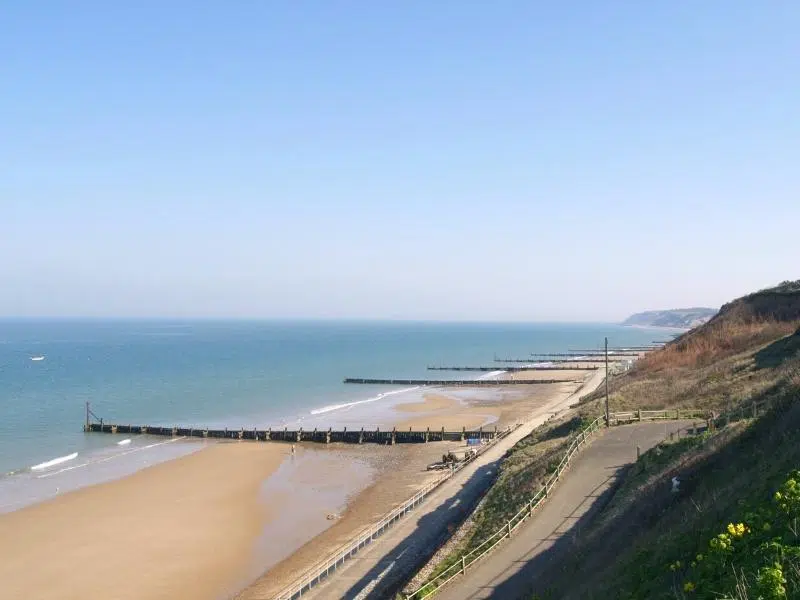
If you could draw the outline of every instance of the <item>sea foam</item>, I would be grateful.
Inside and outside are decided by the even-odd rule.
[[[507,372],[503,370],[496,370],[498,371],[493,371],[482,375],[476,378],[478,380],[483,380],[494,379],[503,374]]]
[[[378,401],[388,396],[399,394],[419,389],[422,386],[416,386],[408,388],[382,393],[370,398],[362,400],[326,406],[321,408],[310,411],[312,415],[317,415],[348,408],[355,406]]]
[[[30,470],[35,471],[42,470],[74,459],[78,456],[78,452],[74,452],[74,453],[60,457],[32,466]]]

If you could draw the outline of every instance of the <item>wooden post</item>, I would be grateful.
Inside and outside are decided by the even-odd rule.
[[[755,402],[753,402],[752,405],[752,414],[753,418],[756,418],[757,416],[757,406]]]
[[[465,572],[466,564],[464,555],[461,558],[461,570],[462,576]]]
[[[512,534],[511,520],[510,522],[510,519],[507,523],[508,533],[508,537],[510,538]]]
[[[636,458],[637,462],[639,461],[641,453],[641,449],[639,445],[637,445],[636,448]]]
[[[637,412],[637,418],[640,423],[642,421],[641,410],[642,409],[638,409]]]
[[[424,436],[424,442],[427,443],[428,443],[430,434],[430,427],[427,427]]]
[[[605,341],[605,407],[606,427],[610,427],[609,399],[608,388],[609,369],[608,360],[608,339],[606,336]]]
[[[85,427],[84,431],[89,431],[90,429],[90,405],[89,401],[86,401],[85,406],[86,413],[85,416]]]

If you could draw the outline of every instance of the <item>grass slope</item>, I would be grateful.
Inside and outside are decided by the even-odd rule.
[[[762,291],[725,305],[716,318],[675,340],[666,349],[652,354],[629,372],[611,381],[611,410],[684,406],[704,407],[726,417],[716,419],[720,429],[700,438],[662,444],[644,455],[592,527],[575,539],[573,558],[541,576],[531,585],[540,598],[800,598],[800,474],[795,473],[800,460],[800,282],[788,282],[777,288]],[[597,395],[586,400],[582,410],[592,413],[601,409],[602,399]],[[681,478],[681,492],[672,494],[671,477]],[[753,406],[771,407],[754,420]],[[776,491],[781,491],[783,504],[775,499]],[[795,492],[796,502],[785,499]]]

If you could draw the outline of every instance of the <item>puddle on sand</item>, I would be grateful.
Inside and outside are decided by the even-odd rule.
[[[251,578],[255,579],[335,523],[328,515],[341,515],[346,507],[348,500],[371,483],[376,470],[365,461],[347,455],[332,449],[323,450],[298,446],[295,455],[286,458],[276,472],[265,480],[260,495],[263,501],[269,506],[270,516],[256,548],[256,560]]]

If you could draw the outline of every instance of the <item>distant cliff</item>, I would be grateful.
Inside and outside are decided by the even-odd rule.
[[[699,307],[699,308],[676,309],[647,311],[632,315],[625,320],[621,325],[628,326],[645,326],[679,328],[689,329],[701,325],[709,320],[718,312],[717,309]]]

